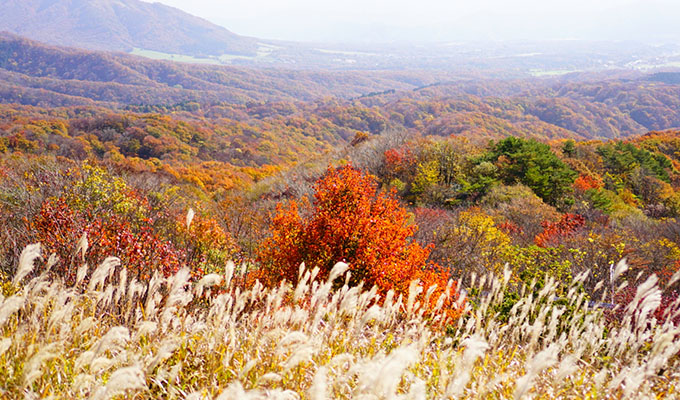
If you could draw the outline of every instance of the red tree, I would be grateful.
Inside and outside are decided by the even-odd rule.
[[[313,206],[303,200],[300,204],[293,202],[287,207],[279,205],[271,226],[272,236],[261,246],[258,259],[262,266],[260,277],[269,284],[275,284],[284,279],[295,282],[301,261],[309,267],[319,267],[321,277],[327,275],[335,263],[343,260],[349,264],[352,285],[364,280],[369,287],[375,284],[383,295],[391,289],[400,294],[407,296],[410,282],[419,278],[425,287],[437,284],[437,289],[431,301],[435,302],[447,285],[448,273],[428,261],[431,248],[424,248],[411,239],[418,228],[409,222],[409,215],[392,194],[379,193],[373,176],[365,175],[350,165],[336,169],[330,168],[316,184]],[[309,216],[303,216],[300,212],[301,207],[308,211]]]
[[[602,181],[593,177],[589,175],[580,175],[574,182],[572,186],[578,193],[584,193],[590,189],[598,189],[603,187]]]

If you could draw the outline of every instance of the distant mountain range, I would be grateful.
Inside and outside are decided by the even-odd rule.
[[[218,56],[224,54],[231,54],[253,56],[257,50],[257,40],[237,35],[224,28],[175,8],[158,3],[149,3],[138,0],[0,0],[0,31],[6,31],[51,44],[93,49],[129,52],[135,48],[175,54],[183,54],[197,56]]]
[[[155,59],[194,63],[319,70],[416,70],[455,71],[459,77],[482,76],[499,78],[561,74],[579,71],[592,71],[616,68],[646,70],[651,68],[680,66],[680,46],[673,42],[662,46],[623,42],[558,41],[515,42],[462,42],[419,45],[402,42],[385,45],[330,44],[273,41],[241,36],[208,21],[169,6],[137,0],[0,0],[0,30],[51,45],[74,47],[83,49],[124,52]]]
[[[0,33],[0,102],[50,106],[83,105],[99,103],[116,104],[172,104],[189,101],[243,103],[250,101],[300,100],[306,101],[327,97],[349,98],[389,90],[407,90],[452,79],[452,73],[392,71],[377,72],[337,71],[332,72],[250,68],[213,65],[202,65],[155,60],[118,53],[85,50],[47,45],[7,33]]]
[[[352,127],[357,117],[371,116],[375,107],[386,111],[383,120],[433,135],[470,134],[475,136],[502,137],[508,134],[549,138],[567,137],[582,138],[622,137],[651,130],[660,130],[680,126],[680,87],[677,75],[669,72],[646,75],[632,72],[608,73],[583,73],[551,78],[527,78],[516,80],[460,79],[456,72],[416,71],[320,71],[252,68],[211,65],[201,65],[154,60],[124,54],[50,46],[13,35],[0,33],[0,103],[14,103],[46,107],[65,106],[101,106],[110,108],[131,107],[141,110],[159,110],[190,109],[199,105],[211,108],[219,116],[219,108],[229,103],[255,107],[269,101],[263,110],[277,109],[273,102],[298,106],[305,101],[313,111],[318,102],[332,104],[361,104],[367,108],[354,115],[332,112],[317,115],[318,120],[343,118],[343,123]]]

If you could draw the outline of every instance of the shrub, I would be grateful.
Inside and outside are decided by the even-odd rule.
[[[128,221],[114,214],[106,216],[89,216],[84,212],[72,209],[62,197],[44,203],[39,213],[32,221],[28,221],[28,230],[33,232],[48,254],[55,253],[60,259],[52,269],[70,285],[76,281],[76,269],[85,261],[91,266],[97,265],[109,256],[115,256],[121,259],[123,263],[137,279],[148,280],[156,270],[166,275],[176,272],[187,256],[170,242],[161,239],[153,232],[150,221],[144,226],[135,227]],[[83,253],[76,254],[76,244],[85,234],[89,243],[87,254]]]
[[[541,247],[545,247],[552,243],[561,239],[572,235],[579,229],[585,226],[585,219],[582,215],[568,213],[563,215],[561,219],[557,222],[544,221],[542,225],[544,229],[540,234],[536,236],[535,241],[536,244]]]

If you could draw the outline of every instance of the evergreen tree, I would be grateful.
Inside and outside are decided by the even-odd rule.
[[[563,162],[553,153],[548,145],[533,140],[529,140],[513,137],[509,137],[496,143],[492,143],[488,152],[480,159],[480,163],[485,161],[494,163],[498,167],[499,177],[505,184],[510,185],[517,183],[522,183],[529,187],[540,197],[548,203],[557,206],[563,206],[573,204],[573,199],[570,195],[572,191],[572,185],[577,176],[576,172]]]

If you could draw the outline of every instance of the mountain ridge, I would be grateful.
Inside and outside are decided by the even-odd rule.
[[[173,7],[157,3],[150,3],[137,0],[0,0],[0,7],[3,11],[0,21],[0,31],[6,31],[50,44],[85,48],[95,50],[123,51],[128,52],[135,48],[144,49],[168,53],[178,53],[199,56],[218,56],[224,54],[246,55],[250,56],[257,53],[257,39],[240,36],[222,27]]]

